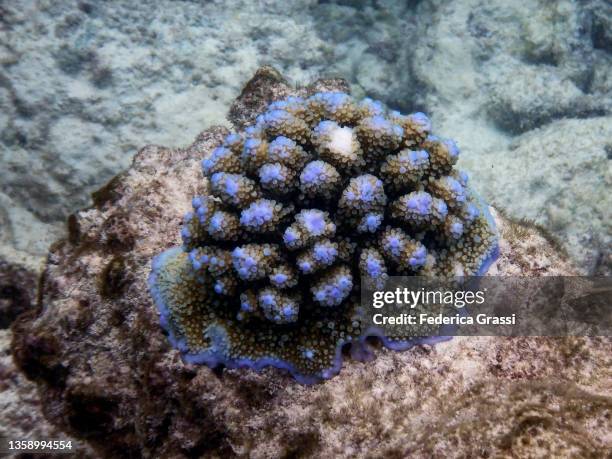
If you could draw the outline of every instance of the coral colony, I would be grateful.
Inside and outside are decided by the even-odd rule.
[[[306,99],[292,97],[272,103],[244,132],[233,133],[201,163],[204,174],[209,180],[209,194],[193,198],[193,211],[186,214],[181,233],[184,245],[167,251],[155,257],[149,283],[165,329],[187,362],[259,369],[269,365],[287,370],[301,383],[312,383],[331,377],[341,369],[343,347],[350,347],[353,356],[366,356],[366,337],[378,336],[387,347],[401,351],[423,340],[388,338],[378,329],[364,329],[358,315],[362,277],[380,286],[389,275],[453,276],[483,274],[497,255],[497,233],[486,207],[467,186],[468,175],[453,169],[460,153],[454,142],[430,135],[430,120],[422,113],[403,115],[394,111],[387,112],[381,103],[366,98],[358,103],[345,93],[318,93]]]

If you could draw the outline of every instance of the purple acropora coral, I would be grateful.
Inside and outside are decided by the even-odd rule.
[[[391,275],[414,275],[449,278],[458,275],[482,275],[498,254],[496,229],[486,207],[467,186],[467,175],[454,169],[460,151],[454,142],[430,135],[431,123],[424,113],[404,114],[386,111],[382,103],[368,99],[358,102],[345,93],[318,93],[305,99],[294,97],[275,102],[245,131],[231,134],[201,163],[211,194],[194,198],[181,230],[183,245],[155,257],[149,282],[164,328],[187,362],[259,369],[269,365],[288,370],[301,383],[312,383],[335,375],[341,368],[342,348],[350,344],[353,356],[365,355],[366,337],[376,335],[390,348],[402,350],[418,342],[414,339],[396,340],[364,325],[359,316],[361,279],[380,285]]]

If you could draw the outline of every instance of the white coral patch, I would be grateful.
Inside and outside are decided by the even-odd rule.
[[[355,156],[355,136],[353,130],[349,127],[338,127],[340,126],[330,129],[328,136],[328,140],[324,146],[331,151],[331,152],[342,156],[351,158]]]

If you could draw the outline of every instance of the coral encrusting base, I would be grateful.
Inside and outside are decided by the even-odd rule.
[[[405,115],[385,109],[381,103],[367,98],[359,102],[343,92],[318,92],[304,98],[292,96],[273,102],[244,130],[230,134],[201,163],[210,188],[206,194],[194,197],[181,231],[184,246],[168,250],[154,258],[149,285],[172,344],[182,351],[186,362],[260,369],[268,365],[286,369],[300,382],[311,383],[334,376],[342,365],[342,347],[350,345],[353,357],[368,358],[366,338],[377,335],[386,346],[400,351],[424,340],[398,336],[391,337],[365,326],[360,313],[360,283],[363,279],[381,289],[389,275],[414,275],[445,278],[483,274],[497,255],[497,234],[487,206],[468,188],[468,175],[454,168],[460,151],[454,142],[431,135],[431,123],[424,113]]]

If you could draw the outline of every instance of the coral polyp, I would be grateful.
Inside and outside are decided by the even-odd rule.
[[[286,369],[300,382],[310,383],[333,376],[341,368],[342,348],[350,343],[356,355],[363,355],[366,337],[376,334],[388,348],[405,349],[420,340],[391,338],[365,325],[359,315],[361,280],[368,280],[381,288],[388,276],[407,275],[450,278],[456,275],[482,275],[497,254],[497,232],[486,207],[467,185],[467,175],[454,169],[460,151],[454,142],[431,135],[431,122],[422,112],[409,115],[386,111],[382,103],[368,99],[358,102],[345,93],[316,93],[308,98],[291,97],[274,103],[242,132],[232,133],[202,163],[202,170],[209,183],[208,194],[194,198],[181,230],[183,245],[155,257],[149,285],[170,339],[188,362],[260,369],[269,365]]]

